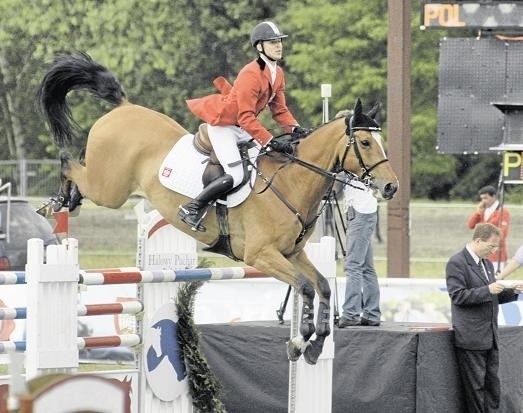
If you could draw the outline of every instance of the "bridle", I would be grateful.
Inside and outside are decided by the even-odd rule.
[[[353,116],[351,116],[349,123],[345,131],[345,135],[348,136],[348,141],[340,163],[338,172],[344,171],[345,172],[351,174],[351,172],[346,170],[343,166],[346,158],[350,149],[351,145],[354,147],[355,154],[358,160],[362,172],[361,176],[356,174],[359,180],[363,181],[368,180],[372,180],[371,172],[378,166],[383,163],[389,161],[387,157],[385,157],[370,167],[365,164],[361,155],[357,140],[354,132],[360,130],[381,132],[381,128],[376,126],[353,126]]]
[[[270,188],[281,201],[291,210],[302,225],[302,230],[295,242],[297,244],[301,241],[308,230],[313,227],[316,221],[323,211],[326,204],[323,205],[311,221],[305,222],[298,210],[292,205],[279,190],[272,185],[273,179],[280,170],[291,163],[296,163],[331,180],[327,193],[329,196],[336,181],[347,185],[347,178],[341,179],[337,177],[340,172],[344,172],[348,174],[350,180],[355,179],[362,181],[368,187],[373,179],[371,173],[378,165],[389,161],[387,157],[377,162],[369,167],[364,162],[354,133],[358,130],[375,131],[381,131],[380,127],[367,126],[353,127],[353,119],[352,115],[344,134],[349,138],[340,163],[339,160],[331,171],[322,168],[298,158],[294,154],[280,153],[288,158],[288,162],[284,163],[274,174],[270,179],[266,178],[258,169],[257,174],[267,186],[257,194],[261,194]],[[353,147],[360,166],[363,173],[359,176],[345,169],[343,165],[351,147]],[[267,154],[265,152],[259,154]]]
[[[283,153],[280,155],[283,155],[289,159],[289,163],[296,163],[314,172],[331,179],[333,184],[337,181],[346,184],[346,179],[341,179],[336,176],[341,172],[344,172],[365,183],[371,182],[373,177],[371,173],[375,168],[381,164],[389,161],[388,157],[385,157],[371,166],[366,165],[362,157],[355,134],[355,131],[362,130],[374,132],[374,131],[379,132],[383,129],[377,126],[353,126],[353,115],[349,120],[347,128],[345,130],[345,134],[348,138],[341,161],[337,162],[332,171],[327,170],[310,163],[297,158],[294,154]],[[351,147],[354,147],[354,151],[362,172],[361,176],[345,169],[343,166],[347,157]]]

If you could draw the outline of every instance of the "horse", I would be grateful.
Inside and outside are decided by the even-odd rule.
[[[299,334],[287,341],[287,356],[293,362],[302,355],[307,363],[315,364],[322,351],[325,339],[330,333],[330,288],[326,279],[309,260],[304,250],[321,210],[322,200],[340,174],[347,172],[367,181],[378,196],[388,200],[394,196],[399,184],[380,141],[379,126],[373,119],[377,112],[376,107],[365,113],[358,98],[352,116],[333,120],[318,127],[296,145],[294,154],[285,154],[263,148],[257,158],[256,179],[246,200],[228,211],[230,246],[235,256],[246,264],[292,286],[302,298]],[[132,194],[144,197],[170,224],[205,244],[212,245],[219,236],[220,222],[212,211],[205,216],[206,232],[195,232],[177,218],[178,208],[190,199],[162,186],[158,177],[159,168],[167,154],[179,140],[190,133],[173,119],[157,111],[130,102],[116,76],[85,53],[58,54],[40,83],[37,93],[38,102],[55,144],[62,150],[60,195],[65,199],[64,205],[73,198],[78,199],[78,192],[96,205],[115,209],[121,207]],[[82,159],[76,159],[66,150],[79,137],[66,97],[71,90],[83,90],[115,106],[93,123],[87,137]],[[316,292],[319,298],[316,326],[314,322],[314,298]]]

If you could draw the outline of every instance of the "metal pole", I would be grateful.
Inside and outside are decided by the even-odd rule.
[[[19,192],[19,196],[24,197],[26,197],[27,193],[27,162],[24,156],[20,160],[20,171]]]
[[[323,99],[323,123],[327,123],[329,120],[329,106],[328,101],[331,96],[331,84],[321,84],[321,96]]]

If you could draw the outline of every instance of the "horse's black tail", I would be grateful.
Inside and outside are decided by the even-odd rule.
[[[93,61],[90,56],[81,51],[71,55],[63,54],[57,55],[50,70],[44,77],[37,92],[37,99],[42,112],[51,132],[54,141],[58,147],[63,147],[71,144],[77,133],[78,127],[72,118],[66,99],[67,94],[73,90],[86,90],[100,98],[116,105],[121,103],[125,98],[125,93],[116,76],[101,65]]]

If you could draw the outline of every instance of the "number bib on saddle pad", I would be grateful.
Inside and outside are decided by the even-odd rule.
[[[162,185],[174,191],[191,198],[196,197],[203,189],[202,176],[207,163],[208,157],[198,152],[193,145],[193,141],[194,135],[190,134],[184,136],[178,141],[167,155],[162,164],[159,170],[159,179]],[[239,205],[247,198],[251,191],[251,187],[254,183],[256,176],[254,169],[251,171],[250,184],[245,184],[236,191],[227,196],[227,206],[230,208]],[[253,164],[256,164],[255,157],[259,151],[258,147],[249,148],[249,156]]]

